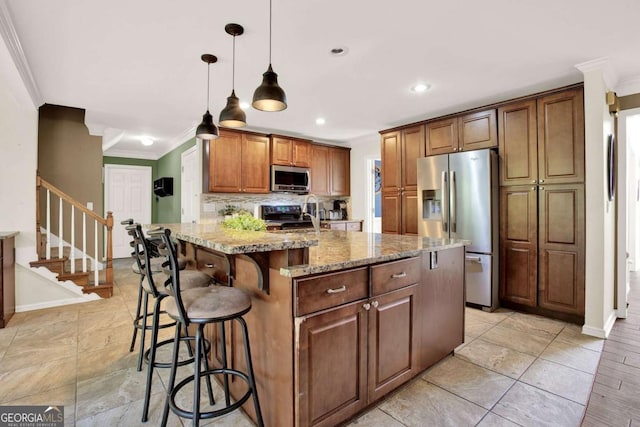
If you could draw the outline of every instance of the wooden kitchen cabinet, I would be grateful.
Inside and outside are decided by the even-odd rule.
[[[333,196],[348,196],[350,193],[350,150],[346,148],[327,146],[319,144],[311,144],[311,164],[310,168],[311,182],[311,193],[318,195]]]
[[[544,184],[584,183],[584,113],[583,88],[578,88],[541,97],[537,99],[538,151],[539,183]]]
[[[496,147],[498,146],[496,115],[496,109],[488,109],[490,110],[476,112],[463,115],[426,123],[425,127],[426,131],[426,155],[446,154],[458,151],[464,151]]]
[[[208,141],[208,173],[204,176],[208,176],[208,192],[237,193],[266,193],[270,192],[269,157],[269,140],[266,136],[244,132],[234,132],[221,129],[219,138]]]
[[[584,185],[580,184],[572,185],[547,185],[539,187],[539,238],[538,247],[539,277],[538,286],[539,298],[538,303],[540,307],[554,311],[584,316],[585,308],[585,237],[585,216]]]
[[[538,229],[537,188],[534,184],[526,186],[509,186],[500,188],[500,283],[499,287],[500,299],[531,307],[537,307],[538,269]]]
[[[309,167],[311,166],[311,145],[310,141],[275,135],[270,136],[271,148],[271,164],[275,164],[288,166]]]
[[[0,328],[4,328],[7,324],[15,312],[15,237],[5,237],[0,235]]]
[[[424,125],[419,125],[400,130],[387,133],[381,135],[382,190],[382,211],[383,233],[406,234],[418,234],[417,205],[417,159],[425,156],[425,129]]]
[[[464,342],[464,323],[465,301],[464,288],[457,285],[464,282],[464,260],[465,252],[464,248],[453,248],[430,253],[425,253],[422,258],[423,283],[421,287],[419,323],[422,327],[418,329],[420,350],[418,362],[421,370],[431,366],[452,352],[457,347]]]
[[[500,185],[537,185],[538,174],[537,114],[537,101],[531,100],[521,101],[498,108],[499,151],[499,165]]]

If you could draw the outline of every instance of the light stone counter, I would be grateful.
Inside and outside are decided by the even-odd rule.
[[[460,240],[440,239],[361,232],[352,232],[323,230],[318,235],[314,232],[263,232],[228,230],[217,224],[161,224],[171,230],[173,236],[180,240],[227,254],[245,254],[290,249],[309,248],[308,264],[288,266],[280,269],[282,276],[295,277],[350,268],[409,257],[415,256],[424,251],[430,252],[468,245],[470,241]]]

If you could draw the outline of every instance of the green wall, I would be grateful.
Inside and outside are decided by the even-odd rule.
[[[181,154],[186,150],[194,146],[197,138],[193,138],[164,156],[157,161],[157,178],[164,177],[173,177],[173,196],[157,198],[154,207],[157,213],[157,223],[179,223],[181,220]]]
[[[115,157],[103,156],[103,165],[110,164],[122,165],[135,166],[150,166],[152,169],[152,180],[155,180],[157,176],[158,162],[157,160],[153,160],[130,158]],[[156,205],[154,202],[155,197],[152,192],[150,201],[152,209],[151,216],[152,223],[157,223],[157,210]],[[104,184],[103,186],[103,195],[104,193]]]

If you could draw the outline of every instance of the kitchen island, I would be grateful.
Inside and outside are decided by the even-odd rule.
[[[269,426],[335,425],[350,418],[441,359],[464,341],[464,246],[469,242],[359,232],[323,231],[319,233],[275,233],[226,230],[212,225],[168,224],[191,268],[199,268],[209,272],[220,281],[244,290],[252,296],[252,309],[245,317],[249,327],[252,356],[265,424]],[[233,324],[227,324],[228,364],[243,371],[244,366],[241,336]],[[220,366],[219,331],[211,327],[206,333],[212,344],[211,360],[214,366]],[[234,381],[231,387],[233,395],[242,395],[245,387],[242,381]],[[243,409],[254,419],[253,406],[246,404]]]

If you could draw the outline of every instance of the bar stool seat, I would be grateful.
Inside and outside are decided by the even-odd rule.
[[[186,289],[182,291],[182,299],[186,313],[192,323],[210,323],[215,320],[228,319],[245,314],[251,309],[251,299],[246,293],[239,289],[230,287],[212,286],[207,288]],[[165,309],[166,313],[174,319],[179,317],[179,310],[176,304],[176,300],[172,298],[166,302]],[[183,280],[181,272],[181,285]]]

